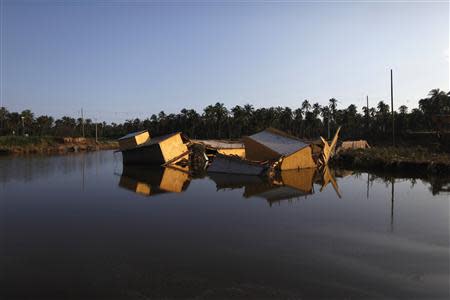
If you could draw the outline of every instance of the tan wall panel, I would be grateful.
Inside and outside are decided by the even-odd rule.
[[[137,145],[140,145],[146,142],[150,139],[150,136],[148,132],[144,132],[140,134],[135,137],[135,141]]]
[[[306,169],[304,168],[314,168],[317,166],[316,165],[312,157],[312,152],[311,147],[308,146],[284,158],[281,164],[281,170]]]
[[[119,140],[119,144],[120,150],[124,150],[133,148],[146,142],[150,137],[148,132],[144,132],[140,134],[126,139]]]
[[[181,155],[188,150],[187,146],[184,144],[179,133],[159,143],[165,162],[169,161]]]

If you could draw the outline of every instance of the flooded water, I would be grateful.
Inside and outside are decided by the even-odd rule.
[[[447,299],[449,295],[449,185],[445,183],[431,184],[418,179],[390,178],[383,179],[366,173],[356,174],[349,171],[325,170],[325,174],[311,171],[284,173],[276,180],[268,182],[256,177],[217,174],[194,178],[179,170],[169,169],[122,168],[120,153],[104,152],[50,157],[0,158],[0,299],[110,299],[209,298],[308,299],[397,299]]]

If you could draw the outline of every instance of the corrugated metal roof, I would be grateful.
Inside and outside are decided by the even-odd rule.
[[[243,143],[239,142],[235,142],[219,140],[200,140],[192,139],[191,141],[195,143],[201,143],[212,148],[221,149],[240,149],[245,147]]]
[[[289,137],[288,135],[282,135],[273,130],[265,130],[255,134],[248,137],[259,143],[282,155],[288,155],[293,153],[309,145],[302,141],[293,137]]]
[[[141,131],[130,133],[118,139],[119,140],[121,140],[133,137],[143,133],[147,132],[147,130],[142,130],[144,131]]]

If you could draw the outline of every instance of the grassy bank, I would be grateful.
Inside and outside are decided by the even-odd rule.
[[[104,140],[95,141],[95,139],[88,138],[84,139],[80,138],[76,139],[69,138],[47,137],[33,137],[11,136],[0,136],[0,154],[12,154],[49,153],[63,153],[67,152],[90,151],[113,149],[117,149],[118,145],[116,141]]]
[[[435,153],[425,148],[419,147],[374,147],[376,148],[343,151],[337,154],[333,159],[332,163],[338,166],[348,168],[372,171],[387,171],[401,173],[409,173],[413,172],[418,175],[435,174],[441,174],[446,175],[450,174],[450,153]]]

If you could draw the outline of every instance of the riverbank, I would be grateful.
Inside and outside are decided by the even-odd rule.
[[[29,137],[7,136],[2,136],[0,139],[0,154],[6,155],[11,154],[46,154],[63,153],[74,152],[91,151],[104,150],[117,149],[119,144],[115,141],[107,140],[100,140],[97,142],[92,138],[76,138],[42,137]]]
[[[332,164],[339,167],[355,169],[366,171],[387,171],[399,173],[408,172],[413,172],[418,175],[422,176],[428,174],[441,175],[446,175],[450,174],[450,153],[434,153],[427,149],[420,147],[376,147],[368,149],[348,150],[340,152],[333,157]]]

